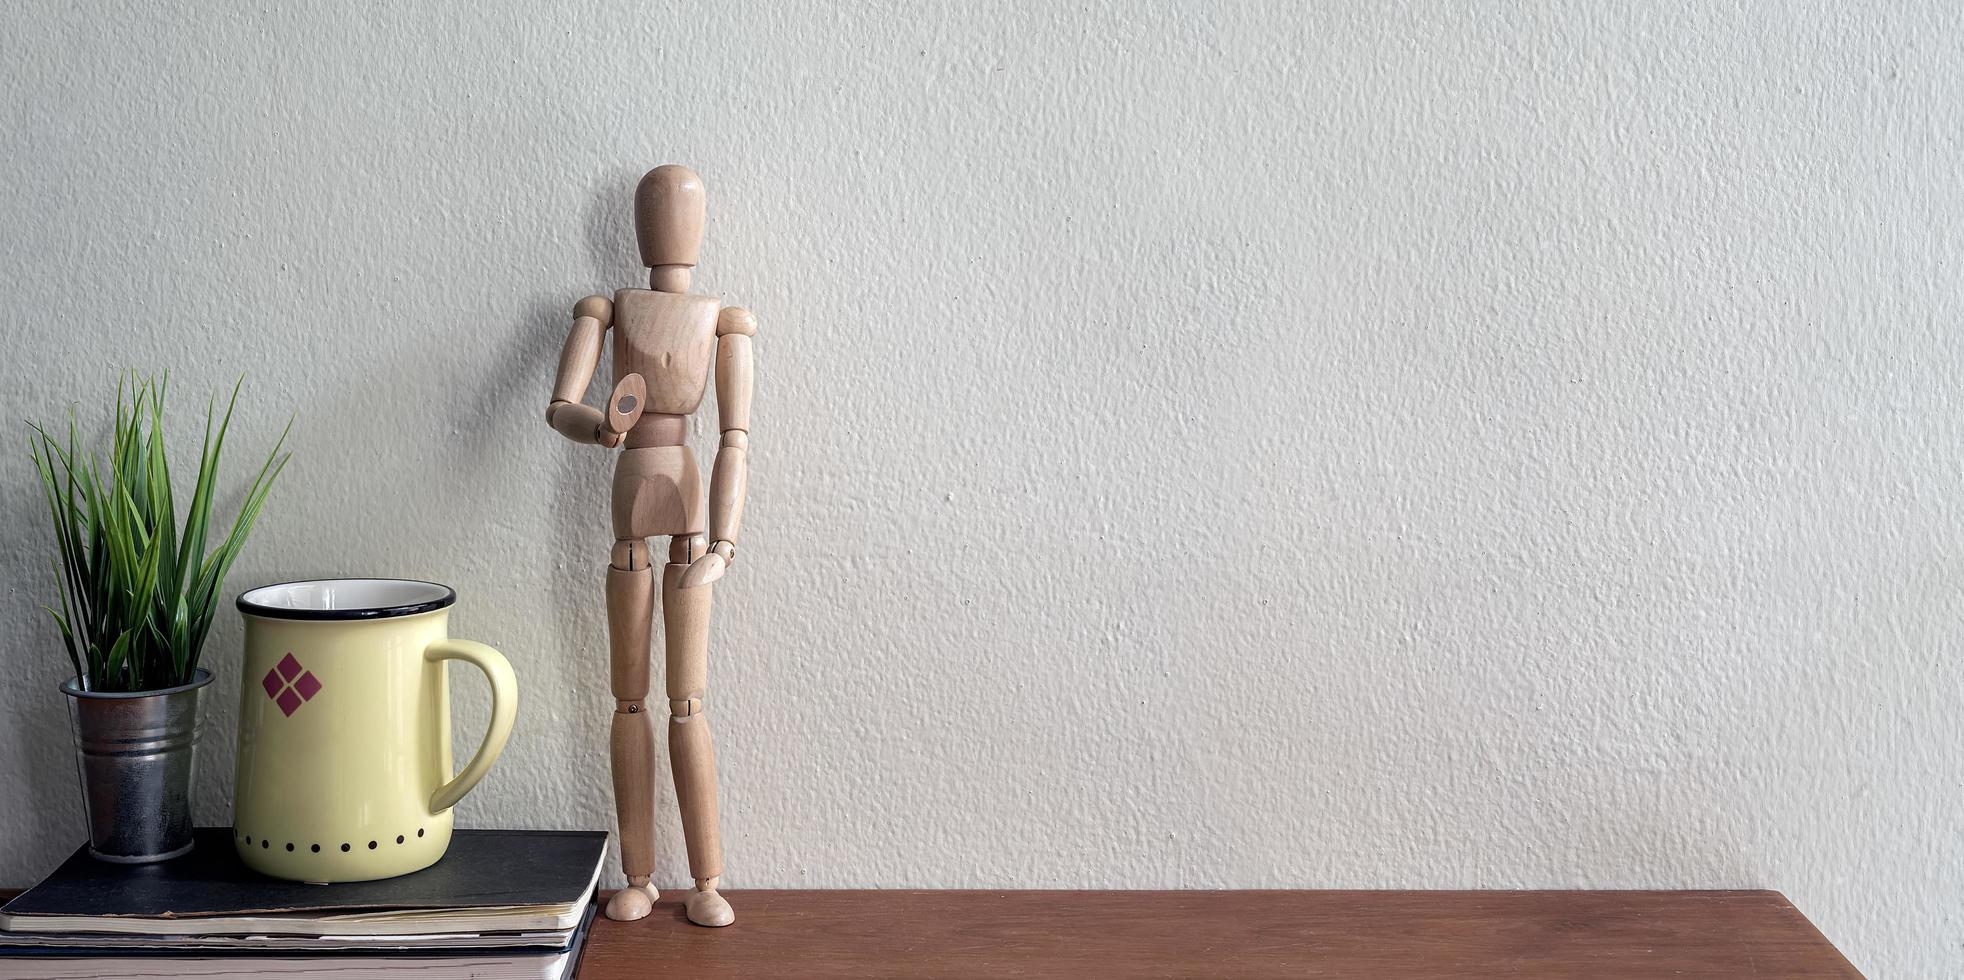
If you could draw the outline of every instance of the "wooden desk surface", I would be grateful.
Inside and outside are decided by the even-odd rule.
[[[1252,891],[1212,892],[730,891],[739,920],[724,930],[703,929],[686,923],[677,892],[665,892],[651,917],[631,924],[597,920],[580,967],[581,980],[636,980],[665,975],[700,980],[727,977],[1194,977],[1525,978],[1860,978],[1860,974],[1789,901],[1775,891],[1585,892]]]

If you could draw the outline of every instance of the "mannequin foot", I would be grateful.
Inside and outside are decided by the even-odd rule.
[[[631,921],[643,918],[650,914],[657,894],[656,889],[651,885],[631,885],[620,890],[609,900],[604,912],[608,918],[615,921]]]
[[[722,927],[734,923],[734,913],[728,902],[713,888],[706,890],[692,890],[686,903],[687,917],[691,922],[701,926],[712,927]]]

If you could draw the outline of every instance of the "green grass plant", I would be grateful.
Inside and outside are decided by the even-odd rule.
[[[220,597],[222,586],[290,455],[281,453],[291,421],[253,479],[222,538],[213,543],[214,511],[221,456],[240,390],[235,384],[221,419],[217,417],[215,399],[208,403],[196,477],[180,526],[163,431],[168,376],[161,383],[132,374],[118,382],[113,428],[106,460],[81,450],[72,410],[64,441],[31,422],[30,446],[44,492],[58,548],[54,564],[60,607],[45,606],[58,627],[80,687],[91,692],[136,692],[165,689],[192,682]]]

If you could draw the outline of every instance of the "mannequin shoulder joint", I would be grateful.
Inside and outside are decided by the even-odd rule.
[[[722,310],[718,318],[716,332],[718,336],[739,335],[753,337],[756,333],[756,318],[749,310],[739,307],[727,307]]]

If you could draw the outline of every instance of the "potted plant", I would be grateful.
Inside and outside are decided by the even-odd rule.
[[[167,384],[132,375],[119,385],[106,459],[81,451],[72,412],[65,441],[59,441],[37,424],[30,441],[56,537],[55,569],[60,608],[46,607],[57,625],[75,673],[59,687],[67,697],[78,751],[92,854],[101,859],[129,863],[160,861],[186,852],[193,845],[190,795],[201,693],[213,676],[198,663],[225,579],[289,455],[281,455],[285,431],[248,487],[226,534],[213,545],[213,513],[221,454],[238,396],[238,385],[214,430],[215,401],[208,404],[196,478],[180,525],[162,427]]]

